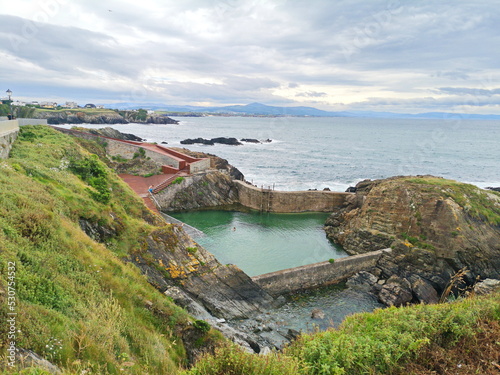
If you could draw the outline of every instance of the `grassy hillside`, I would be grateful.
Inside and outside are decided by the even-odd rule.
[[[9,281],[14,281],[16,301],[16,347],[33,351],[70,373],[117,374],[175,374],[185,360],[184,346],[178,336],[188,322],[187,314],[149,284],[135,267],[120,260],[141,247],[141,240],[146,234],[162,225],[147,211],[139,198],[101,162],[83,149],[69,137],[44,126],[25,126],[22,130],[11,152],[11,158],[0,161],[0,315],[4,323],[9,312],[6,295]],[[95,242],[80,229],[79,220],[104,230],[103,243]],[[0,350],[4,360],[8,341],[8,326],[3,323],[0,327]],[[8,271],[14,271],[13,279],[7,279]]]

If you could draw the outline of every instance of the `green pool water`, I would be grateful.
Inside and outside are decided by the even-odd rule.
[[[323,229],[323,225],[329,214],[318,213],[280,214],[254,212],[250,213],[223,211],[197,211],[170,214],[174,217],[204,232],[205,236],[195,238],[197,242],[216,256],[222,264],[235,264],[248,274],[252,276],[284,269],[348,256],[341,248],[328,240]]]

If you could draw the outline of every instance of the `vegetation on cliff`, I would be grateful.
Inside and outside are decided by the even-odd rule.
[[[53,363],[68,373],[82,373],[175,374],[185,363],[186,355],[181,335],[191,327],[187,313],[150,285],[135,266],[122,260],[136,249],[140,249],[147,234],[168,227],[147,210],[140,199],[111,171],[96,158],[83,149],[69,137],[44,126],[27,126],[22,128],[9,159],[0,162],[0,300],[0,315],[5,323],[7,318],[7,266],[15,264],[16,313],[16,347],[33,352]],[[7,325],[3,323],[0,330],[2,356],[6,354],[7,336]],[[82,229],[95,234],[95,242]]]
[[[215,355],[206,356],[184,375],[239,375],[254,374],[265,375],[328,374],[337,375],[360,374],[480,374],[497,374],[499,369],[500,351],[500,313],[499,294],[486,297],[469,298],[446,304],[428,305],[420,305],[398,308],[394,307],[369,313],[358,314],[348,317],[339,328],[301,336],[281,353],[267,356],[256,356],[245,353],[233,346],[225,346],[217,350]]]

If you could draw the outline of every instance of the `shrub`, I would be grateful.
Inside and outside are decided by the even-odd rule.
[[[178,177],[171,183],[174,184],[179,184],[183,182],[185,178],[183,177]]]
[[[203,320],[195,320],[193,323],[193,327],[197,330],[204,334],[208,333],[210,330],[210,324]]]

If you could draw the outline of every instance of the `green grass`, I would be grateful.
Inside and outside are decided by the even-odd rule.
[[[458,204],[471,216],[477,219],[483,220],[493,225],[500,225],[500,199],[496,203],[489,197],[494,196],[500,197],[500,193],[493,191],[485,191],[473,185],[467,184],[445,179],[433,177],[423,177],[421,178],[404,178],[405,181],[421,185],[427,185],[438,194],[442,194],[447,197],[452,199]]]
[[[60,367],[67,373],[80,373],[86,369],[98,374],[175,374],[185,361],[184,346],[175,332],[188,324],[188,315],[148,283],[135,266],[122,260],[141,248],[145,235],[159,228],[147,222],[156,222],[138,197],[110,170],[96,158],[90,155],[69,137],[45,126],[27,126],[22,128],[9,159],[0,161],[0,288],[7,291],[7,266],[11,261],[16,263],[17,320],[18,330],[16,341],[18,347],[32,350]],[[80,229],[79,220],[96,223],[111,230],[116,234],[104,244],[94,242]],[[110,194],[109,199],[96,199],[96,190],[91,180],[103,176]],[[8,311],[4,296],[1,292],[0,315],[5,322]],[[5,354],[6,333],[4,324],[0,330],[0,351]]]
[[[230,374],[234,375],[255,374],[269,375],[324,374],[346,375],[353,374],[396,374],[405,373],[404,368],[413,361],[423,362],[430,348],[438,350],[462,350],[463,341],[475,342],[475,337],[482,334],[478,327],[481,322],[488,321],[495,325],[500,319],[500,296],[496,294],[486,298],[472,298],[460,300],[452,303],[433,305],[420,305],[398,308],[393,307],[369,313],[356,314],[347,318],[339,328],[317,333],[302,335],[281,353],[266,357],[250,355],[235,347],[230,346],[222,348],[213,356],[207,356],[184,375],[217,375]],[[500,343],[497,338],[495,344],[500,351]],[[468,361],[465,355],[461,360]]]

